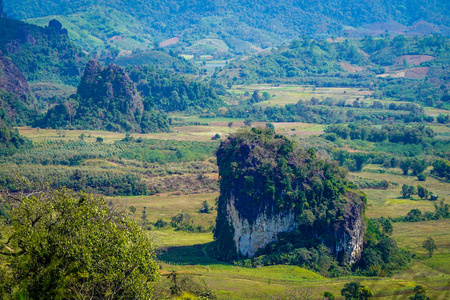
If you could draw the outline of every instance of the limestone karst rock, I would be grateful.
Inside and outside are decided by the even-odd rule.
[[[28,83],[24,75],[11,60],[4,56],[0,50],[0,89],[14,94],[20,97],[24,96],[30,93]]]
[[[271,130],[252,129],[238,133],[230,137],[221,144],[217,152],[220,180],[220,193],[215,234],[217,250],[221,259],[230,260],[245,257],[254,257],[258,250],[277,240],[280,233],[297,231],[306,240],[312,240],[326,245],[338,260],[353,263],[359,259],[362,251],[364,231],[363,215],[365,204],[365,195],[351,189],[345,178],[345,172],[335,164],[318,159],[313,150],[306,151],[295,146],[295,143],[283,136],[277,135]]]

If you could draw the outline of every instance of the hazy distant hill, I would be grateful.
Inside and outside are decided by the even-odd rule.
[[[8,18],[0,18],[0,51],[14,63],[30,82],[40,82],[44,81],[57,82],[61,82],[73,85],[77,85],[87,58],[80,48],[77,47],[72,43],[67,35],[67,31],[62,27],[60,23],[54,20],[44,28]]]
[[[217,0],[213,1],[195,0],[156,0],[152,1],[136,0],[129,1],[79,0],[70,1],[50,0],[4,0],[5,12],[13,18],[23,19],[42,18],[29,21],[39,24],[48,21],[49,16],[61,15],[62,22],[76,38],[92,47],[116,47],[120,49],[145,48],[152,43],[158,43],[176,36],[181,38],[176,45],[182,49],[187,50],[203,39],[218,39],[225,42],[232,51],[242,52],[254,50],[256,46],[266,48],[297,37],[302,34],[313,36],[361,36],[388,32],[408,34],[426,34],[435,33],[450,35],[450,2],[446,0],[388,0],[384,1],[352,0],[319,0],[315,1],[299,0],[270,1],[264,0]]]

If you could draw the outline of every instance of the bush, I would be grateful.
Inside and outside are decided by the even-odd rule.
[[[422,173],[417,176],[417,177],[419,181],[426,181],[426,175]]]

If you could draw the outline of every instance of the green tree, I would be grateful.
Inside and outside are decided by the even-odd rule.
[[[390,236],[393,232],[393,228],[392,223],[389,219],[384,219],[381,224],[382,225],[383,233]]]
[[[427,168],[428,164],[428,162],[424,159],[421,160],[417,159],[413,159],[410,166],[412,170],[414,176],[416,176],[420,174]]]
[[[133,220],[129,219],[125,214],[112,211],[102,197],[81,193],[75,194],[65,188],[60,190],[45,190],[33,196],[22,197],[11,213],[13,233],[8,242],[2,246],[2,254],[6,256],[8,269],[0,276],[5,276],[9,286],[0,290],[4,293],[1,298],[58,299],[83,299],[87,298],[106,299],[150,299],[153,286],[159,278],[153,245],[150,239]]]
[[[205,200],[202,205],[202,208],[198,211],[201,213],[209,213],[211,212],[211,208],[208,202]]]
[[[402,187],[402,192],[403,198],[409,198],[416,193],[414,186],[409,186],[405,184]]]
[[[231,133],[231,129],[233,125],[233,122],[229,122],[228,125],[229,129],[230,127],[230,131]]]
[[[428,237],[423,243],[422,247],[425,248],[428,252],[430,257],[432,257],[434,250],[438,249],[437,248],[434,241],[431,237]]]
[[[128,209],[133,215],[136,211],[136,207],[132,206],[131,205]]]
[[[400,162],[400,168],[402,169],[403,173],[403,175],[408,175],[408,172],[411,166],[411,164],[410,160],[404,160]]]
[[[367,286],[361,285],[357,282],[352,282],[345,284],[343,289],[341,291],[341,295],[345,297],[346,300],[365,300],[370,298],[373,297],[373,293]]]
[[[429,194],[427,189],[421,185],[418,185],[417,189],[417,193],[420,198],[423,199],[427,199]]]
[[[359,299],[359,292],[360,284],[357,282],[355,282],[345,283],[344,287],[341,291],[341,295],[345,297],[345,299],[353,300],[355,299]]]
[[[328,299],[329,300],[334,300],[335,298],[334,294],[333,294],[330,292],[326,291],[325,293],[324,291],[324,298]]]
[[[427,295],[426,297],[426,292],[424,288],[420,285],[416,285],[414,289],[415,295],[409,298],[411,300],[428,300],[430,299]]]
[[[273,130],[275,129],[275,127],[272,123],[268,122],[265,124],[266,128]]]

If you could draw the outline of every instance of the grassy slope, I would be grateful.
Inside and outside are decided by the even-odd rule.
[[[130,15],[108,7],[102,6],[95,6],[87,10],[65,16],[60,15],[56,16],[48,16],[40,18],[29,19],[25,22],[41,26],[47,26],[49,21],[55,18],[61,22],[64,28],[68,30],[70,39],[85,49],[90,52],[98,48],[103,48],[108,45],[113,46],[117,44],[118,48],[127,50],[140,49],[146,49],[152,40],[151,36],[142,31],[143,26],[140,21]],[[109,39],[114,36],[121,36],[123,39],[119,41],[110,42]]]

